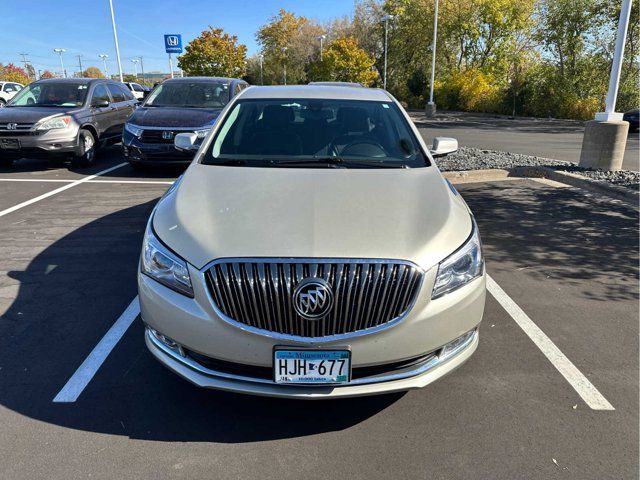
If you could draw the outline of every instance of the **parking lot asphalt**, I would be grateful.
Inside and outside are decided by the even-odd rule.
[[[146,478],[258,478],[555,479],[636,479],[638,470],[638,216],[630,206],[540,181],[514,180],[459,186],[459,190],[473,210],[480,226],[490,277],[562,354],[548,357],[542,341],[504,303],[504,297],[488,295],[478,351],[463,367],[426,388],[402,394],[342,400],[302,402],[253,397],[198,389],[164,369],[145,349],[141,319],[136,318],[73,403],[52,401],[136,296],[135,272],[145,223],[152,208],[179,170],[137,173],[127,165],[99,174],[123,163],[117,147],[104,152],[98,164],[86,172],[29,160],[0,173],[0,468],[1,479]],[[561,373],[569,361],[613,409],[591,409],[582,384]],[[28,201],[66,185],[71,187],[35,202]]]
[[[422,111],[413,111],[411,115],[421,132],[429,142],[436,136],[454,137],[464,146],[510,152],[578,163],[580,159],[584,129],[584,122],[572,120],[529,118],[517,117],[511,120],[507,117],[458,112],[449,112],[439,113],[435,119],[426,118]],[[624,170],[640,171],[640,138],[638,132],[629,132],[622,166]]]

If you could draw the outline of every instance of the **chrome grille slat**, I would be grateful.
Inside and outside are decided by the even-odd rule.
[[[214,262],[206,271],[207,285],[215,306],[224,319],[258,329],[294,337],[320,338],[364,332],[396,321],[407,313],[414,303],[421,285],[424,274],[420,268],[408,262],[369,259],[287,259],[256,258],[252,259],[224,259]],[[314,320],[302,318],[293,307],[293,294],[299,283],[309,277],[324,279],[331,287],[334,299],[333,306],[324,317]]]

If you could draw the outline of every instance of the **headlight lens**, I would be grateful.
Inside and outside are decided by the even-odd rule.
[[[71,116],[59,116],[43,120],[35,126],[35,130],[43,130],[60,129],[69,127],[71,123]]]
[[[180,258],[164,246],[154,234],[151,226],[153,221],[151,219],[148,224],[143,243],[141,266],[142,272],[166,286],[178,292],[188,296],[193,297],[193,290],[186,262]]]
[[[208,128],[197,130],[194,132],[197,134],[197,138],[200,139],[204,139],[209,132],[210,132],[211,128],[210,127]]]
[[[124,128],[130,133],[137,137],[139,137],[142,135],[143,129],[128,123],[125,123],[125,124]]]
[[[476,223],[473,219],[473,230],[472,234],[465,244],[439,264],[438,271],[432,294],[432,300],[459,288],[472,280],[482,275],[484,263],[481,244]]]

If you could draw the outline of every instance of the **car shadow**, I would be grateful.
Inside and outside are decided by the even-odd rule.
[[[11,167],[0,167],[0,174],[30,174],[40,172],[48,172],[59,171],[63,176],[66,171],[79,176],[70,178],[70,180],[80,179],[84,176],[92,175],[109,168],[118,165],[127,161],[122,152],[121,144],[117,144],[101,148],[97,151],[94,163],[88,167],[74,167],[69,160],[62,157],[53,157],[45,159],[25,158],[15,161]],[[138,179],[159,180],[172,180],[181,175],[188,166],[189,165],[154,165],[143,168],[135,169],[129,164],[100,176],[102,180]]]
[[[489,184],[469,184],[460,187],[460,191],[476,216],[488,259],[496,266],[503,264],[515,265],[541,282],[550,277],[561,284],[577,286],[585,298],[606,302],[638,298],[638,214],[631,206],[594,195],[587,196],[573,188],[550,188],[532,181],[516,180]],[[585,288],[595,284],[598,288]]]
[[[36,420],[74,429],[152,440],[173,441],[204,441],[234,443],[298,437],[349,428],[377,414],[401,398],[403,394],[313,402],[287,400],[248,396],[198,388],[173,374],[155,360],[144,345],[142,321],[137,318],[75,403],[52,403],[53,399],[137,293],[136,274],[140,247],[146,221],[156,200],[115,212],[80,226],[37,253],[23,270],[15,269],[0,277],[0,337],[0,406]],[[8,225],[0,235],[0,253],[10,240],[20,242],[24,235],[32,235],[31,228],[22,223]]]

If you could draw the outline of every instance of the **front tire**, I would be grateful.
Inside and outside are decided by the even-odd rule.
[[[72,159],[72,165],[76,167],[87,167],[93,164],[95,160],[96,149],[97,147],[96,140],[91,132],[85,129],[81,129],[79,133],[79,150]]]
[[[11,158],[7,159],[8,158],[2,158],[4,159],[0,159],[0,168],[9,168],[13,166],[15,162],[15,159]]]

